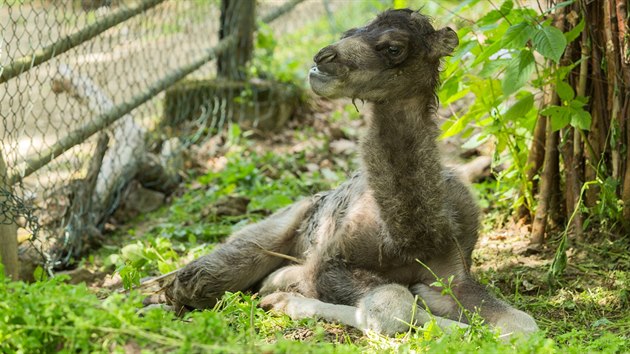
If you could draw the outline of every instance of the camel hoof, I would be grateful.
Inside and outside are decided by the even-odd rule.
[[[273,310],[279,312],[286,313],[286,310],[291,298],[297,295],[293,294],[284,292],[275,292],[270,294],[263,297],[259,305],[262,308],[267,311]]]

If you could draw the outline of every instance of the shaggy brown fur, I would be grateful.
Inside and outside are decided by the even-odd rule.
[[[244,228],[213,252],[189,264],[178,273],[165,292],[175,305],[201,309],[213,306],[225,291],[238,291],[260,286],[263,306],[283,311],[295,318],[315,316],[389,334],[405,330],[407,323],[428,321],[430,317],[423,310],[412,320],[413,294],[422,298],[444,326],[466,322],[455,302],[430,286],[435,280],[434,275],[420,264],[418,259],[440,278],[453,277],[453,289],[458,300],[468,310],[479,309],[485,320],[505,332],[531,332],[538,328],[530,316],[496,299],[472,279],[469,273],[472,252],[478,237],[479,211],[466,186],[449,170],[442,166],[435,141],[439,132],[433,118],[437,103],[435,91],[438,85],[440,60],[458,45],[457,35],[449,28],[435,30],[426,17],[410,10],[391,10],[383,13],[365,27],[350,30],[336,43],[322,49],[314,58],[316,64],[310,72],[310,84],[315,93],[327,97],[348,97],[369,102],[372,112],[368,132],[361,145],[362,169],[337,189],[319,194],[280,211],[261,223]],[[292,264],[276,254],[284,254],[297,258],[301,263]]]

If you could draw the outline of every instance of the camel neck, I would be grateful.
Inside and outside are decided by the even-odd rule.
[[[441,163],[436,141],[438,134],[438,129],[433,117],[432,103],[434,97],[421,97],[413,99],[373,103],[373,114],[366,139],[362,143],[362,156],[369,185],[379,206],[382,218],[387,226],[392,237],[401,245],[419,242],[447,232],[448,223],[439,220],[446,220],[443,206],[444,186]]]

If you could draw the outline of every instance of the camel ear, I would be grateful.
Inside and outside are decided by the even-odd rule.
[[[439,58],[445,56],[450,55],[457,46],[459,44],[459,40],[455,31],[448,27],[446,27],[434,32],[431,36],[430,43],[432,43],[432,55]]]

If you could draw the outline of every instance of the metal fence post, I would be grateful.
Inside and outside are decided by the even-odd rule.
[[[253,33],[255,29],[255,21],[256,17],[255,10],[256,0],[222,0],[220,21],[219,40],[236,32],[238,39],[236,44],[217,57],[217,76],[223,78],[234,80],[241,80],[246,78],[245,68],[248,61],[252,58],[253,48]]]
[[[8,171],[2,155],[2,151],[0,149],[0,257],[5,270],[5,274],[14,280],[17,280],[19,272],[18,265],[17,238],[17,228],[11,210],[10,204],[11,186],[8,182]]]

